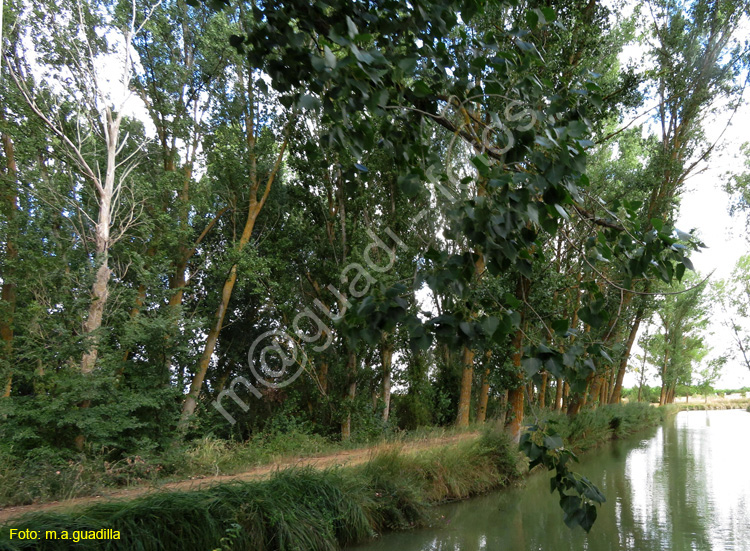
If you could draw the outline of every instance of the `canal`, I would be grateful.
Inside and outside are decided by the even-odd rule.
[[[523,486],[439,508],[434,528],[386,535],[374,542],[352,548],[357,551],[462,551],[535,550],[542,551],[697,550],[750,551],[750,413],[739,410],[723,411],[685,411],[671,417],[663,425],[628,439],[613,442],[585,456],[575,470],[591,479],[605,494],[608,500],[599,510],[598,520],[588,535],[580,529],[570,530],[563,523],[556,497],[549,493],[549,475],[545,472],[532,475]]]

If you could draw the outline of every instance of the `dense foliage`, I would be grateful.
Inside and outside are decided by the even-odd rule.
[[[3,143],[0,206],[0,378],[0,458],[56,465],[86,455],[114,460],[167,453],[183,442],[208,437],[238,441],[296,430],[333,439],[364,441],[394,430],[499,419],[518,443],[525,415],[550,409],[569,413],[621,401],[623,380],[639,328],[658,308],[666,330],[650,351],[664,354],[664,404],[702,355],[699,336],[691,353],[677,346],[698,324],[693,291],[654,300],[659,293],[687,291],[690,253],[702,246],[694,236],[673,227],[683,183],[706,163],[715,145],[704,139],[707,117],[737,109],[748,64],[747,46],[736,36],[748,13],[747,1],[647,2],[647,24],[599,3],[516,1],[274,1],[234,2],[39,0],[9,5],[2,29],[3,75],[0,122]],[[592,504],[571,494],[599,497],[592,489],[561,482],[558,489],[567,514],[589,530]],[[559,441],[543,423],[535,437],[560,473]],[[642,67],[620,67],[619,53],[635,40],[645,44]],[[644,108],[654,115],[639,127],[630,118]]]

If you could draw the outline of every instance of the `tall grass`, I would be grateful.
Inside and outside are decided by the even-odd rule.
[[[0,507],[62,500],[99,494],[111,489],[141,485],[152,485],[199,476],[212,476],[242,472],[259,465],[271,463],[292,456],[307,456],[340,450],[340,446],[320,436],[292,430],[288,434],[260,433],[245,442],[237,443],[215,438],[206,438],[194,441],[181,448],[174,448],[158,454],[132,455],[113,459],[106,449],[65,460],[49,457],[20,459],[9,451],[0,450]]]
[[[62,531],[112,529],[119,531],[122,539],[105,541],[85,540],[75,544],[75,549],[155,551],[160,550],[234,551],[243,550],[276,551],[327,551],[365,540],[385,531],[405,529],[430,523],[430,506],[438,503],[462,499],[505,486],[519,476],[519,458],[515,448],[504,433],[497,429],[485,431],[480,438],[411,454],[404,454],[392,449],[375,454],[368,463],[359,466],[318,471],[311,468],[296,468],[278,472],[267,480],[226,484],[191,492],[160,492],[130,501],[114,501],[64,513],[44,513],[21,517],[0,528],[0,551],[71,549],[73,542],[64,540],[9,541],[9,528]],[[573,419],[552,412],[545,415],[571,446],[582,452],[613,438],[622,437],[659,422],[677,408],[657,408],[644,404],[606,406],[581,413]],[[208,441],[201,446],[201,455],[190,460],[211,464],[223,450]]]
[[[425,525],[430,519],[430,506],[434,503],[463,498],[503,486],[518,475],[514,448],[502,433],[487,433],[477,440],[415,455],[400,454],[396,451],[381,452],[362,466],[320,471],[308,468],[279,471],[268,480],[227,484],[192,492],[163,492],[129,501],[114,501],[67,513],[48,513],[23,516],[0,529],[0,550],[44,550],[70,549],[73,542],[59,540],[9,541],[9,528],[38,530],[43,534],[48,530],[99,530],[107,527],[119,531],[122,539],[102,541],[84,540],[75,545],[75,549],[134,550],[231,550],[292,551],[336,550],[345,545],[364,540],[384,531]]]
[[[671,407],[653,407],[647,403],[637,403],[605,405],[593,410],[583,410],[572,419],[561,413],[546,412],[545,419],[554,426],[569,446],[579,451],[586,451],[614,438],[621,438],[662,422],[666,416],[678,410]]]
[[[407,444],[463,434],[477,428],[431,427],[383,434],[381,438],[367,442],[334,442],[320,435],[293,429],[283,433],[275,432],[257,433],[245,442],[233,442],[218,438],[207,437],[161,452],[113,458],[105,449],[64,459],[49,456],[20,459],[8,450],[0,449],[0,507],[64,500],[100,494],[118,488],[148,485],[157,486],[164,483],[196,477],[238,474],[258,466],[270,464],[294,457],[307,457],[366,447],[373,444]]]

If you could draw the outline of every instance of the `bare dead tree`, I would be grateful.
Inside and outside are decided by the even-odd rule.
[[[96,200],[96,212],[90,215],[79,202],[74,208],[89,222],[89,236],[94,245],[95,276],[91,289],[91,300],[83,327],[83,334],[89,337],[88,346],[81,359],[80,369],[83,374],[90,374],[94,369],[99,351],[97,332],[101,327],[108,296],[111,272],[109,253],[111,247],[138,221],[139,209],[136,201],[125,201],[133,196],[129,177],[138,163],[138,155],[146,141],[136,144],[131,153],[125,155],[124,150],[130,139],[129,135],[122,135],[121,127],[134,69],[133,41],[160,4],[160,0],[151,5],[143,16],[139,17],[135,0],[131,0],[132,9],[126,24],[120,31],[114,51],[102,47],[96,28],[92,28],[85,0],[74,0],[70,4],[58,5],[70,22],[67,33],[62,29],[50,29],[50,43],[69,55],[64,56],[66,69],[59,70],[51,86],[55,92],[60,87],[77,106],[73,130],[63,119],[58,104],[40,100],[28,62],[6,58],[7,72],[29,107],[42,123],[62,144],[61,153],[94,189]],[[106,150],[104,166],[97,160],[92,160],[88,152],[100,143]],[[118,73],[114,86],[105,80],[99,67],[105,59],[108,71]]]

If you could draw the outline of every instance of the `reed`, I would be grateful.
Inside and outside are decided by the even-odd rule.
[[[0,529],[0,550],[69,550],[73,542],[69,540],[9,540],[10,528],[63,532],[114,529],[120,532],[120,540],[84,540],[74,545],[76,549],[145,551],[194,550],[328,551],[371,538],[385,531],[425,525],[430,521],[430,506],[436,503],[464,498],[504,486],[518,476],[516,453],[504,434],[488,432],[474,441],[412,455],[391,451],[379,453],[364,465],[320,471],[309,468],[281,470],[267,480],[227,484],[190,492],[163,492],[128,501],[114,501],[64,513],[45,513],[20,517]]]

